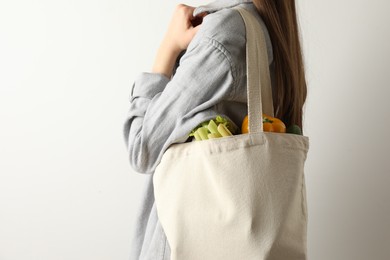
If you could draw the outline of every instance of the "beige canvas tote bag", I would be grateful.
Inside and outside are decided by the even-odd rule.
[[[253,15],[244,8],[235,7],[245,20],[247,40],[246,46],[249,124],[249,133],[207,140],[171,145],[164,154],[153,176],[155,199],[157,213],[171,249],[171,260],[300,260],[307,259],[306,241],[307,233],[307,216],[306,193],[304,174],[304,166],[309,146],[309,140],[307,136],[284,133],[263,132],[262,113],[273,116],[273,108],[269,69],[265,42],[261,26]]]

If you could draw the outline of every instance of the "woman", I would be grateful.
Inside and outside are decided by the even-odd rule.
[[[129,154],[130,163],[133,169],[149,178],[143,194],[141,206],[136,217],[136,228],[132,243],[131,259],[170,259],[170,248],[158,219],[154,202],[152,175],[164,152],[171,144],[189,141],[188,136],[192,129],[200,123],[221,115],[228,118],[239,127],[247,112],[246,67],[246,50],[245,25],[239,13],[230,7],[239,5],[253,13],[265,32],[271,77],[275,117],[279,118],[287,125],[296,124],[302,128],[302,110],[306,97],[306,85],[294,1],[272,0],[219,0],[196,8],[184,5],[177,5],[167,32],[160,46],[151,72],[142,72],[132,86],[129,112],[124,125],[124,135]]]

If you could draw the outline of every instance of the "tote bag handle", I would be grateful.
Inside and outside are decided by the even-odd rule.
[[[246,27],[246,54],[247,88],[248,110],[248,121],[249,133],[258,133],[263,132],[263,127],[262,112],[272,117],[274,116],[272,93],[267,50],[265,38],[263,30],[257,19],[253,15],[250,11],[240,7],[232,7],[240,12]]]

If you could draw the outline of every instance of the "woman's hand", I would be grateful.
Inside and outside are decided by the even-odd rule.
[[[168,46],[178,53],[186,49],[193,38],[199,29],[201,24],[202,18],[208,13],[203,13],[197,17],[193,17],[193,12],[195,8],[184,4],[180,4],[176,6],[167,31],[163,40],[167,46]]]
[[[161,73],[170,78],[172,74],[173,67],[179,54],[188,47],[189,44],[199,29],[202,22],[203,17],[207,15],[207,12],[203,13],[197,17],[193,17],[193,12],[195,8],[184,4],[178,4],[175,9],[167,31],[164,37],[157,54],[155,62],[153,67],[152,72],[157,73]]]

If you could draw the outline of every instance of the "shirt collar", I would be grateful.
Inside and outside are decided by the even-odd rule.
[[[252,3],[252,0],[214,0],[214,1],[208,4],[199,6],[194,9],[193,14],[194,17],[201,13],[206,12],[210,13],[218,11],[225,8],[230,8],[243,3]]]

